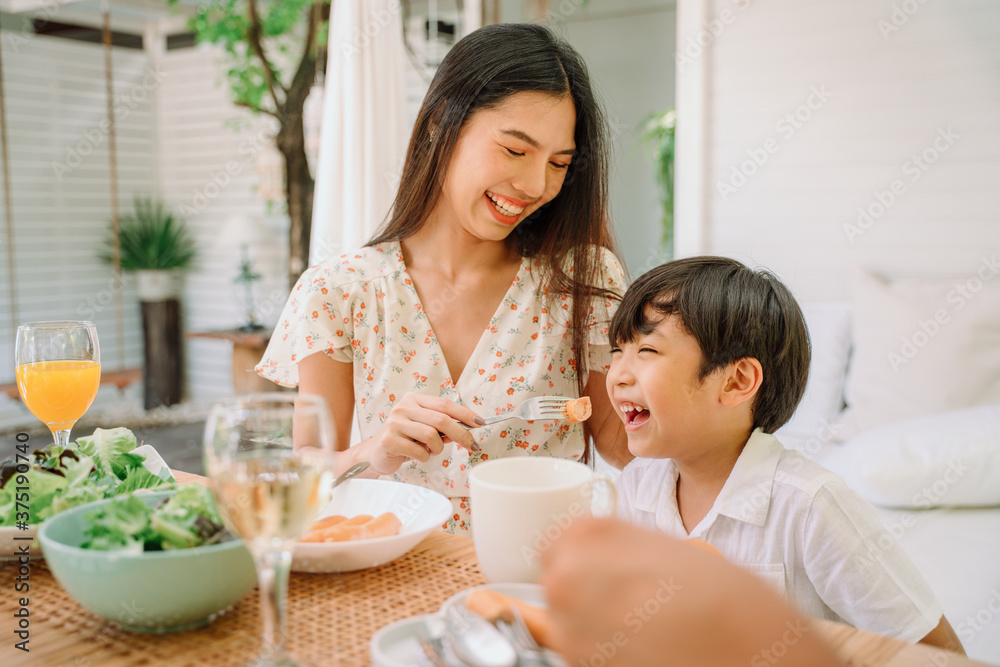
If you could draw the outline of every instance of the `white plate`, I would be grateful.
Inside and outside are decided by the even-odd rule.
[[[384,626],[373,635],[369,645],[371,661],[374,667],[411,667],[415,665],[428,664],[420,646],[420,639],[426,637],[426,620],[431,614],[406,618]],[[472,591],[480,589],[488,589],[533,605],[547,607],[542,587],[536,584],[514,583],[499,583],[473,587],[459,592],[444,602],[439,611],[438,615],[445,616],[451,607],[457,605],[464,607],[466,597]],[[552,651],[545,651],[553,667],[566,667],[565,661]]]
[[[547,603],[542,586],[528,583],[497,583],[495,584],[486,584],[466,589],[454,595],[444,602],[439,612],[446,617],[451,607],[456,606],[465,607],[465,599],[473,591],[483,589],[490,590],[538,607],[547,608]],[[567,667],[565,661],[555,652],[546,649],[545,653],[552,667]]]
[[[394,512],[403,524],[400,533],[394,536],[336,543],[299,543],[295,547],[292,571],[309,573],[346,572],[378,566],[402,556],[426,537],[432,531],[440,528],[452,513],[452,502],[443,495],[421,486],[381,479],[354,479],[334,489],[330,503],[320,514],[320,518],[333,515],[355,516],[361,514],[377,515],[387,512]]]
[[[0,528],[0,560],[8,560],[13,561],[18,559],[21,547],[28,546],[28,554],[31,559],[39,559],[43,557],[40,545],[35,538],[37,533],[38,525],[29,525],[26,530],[20,530],[15,527],[4,526]],[[14,539],[31,536],[31,540]]]
[[[40,544],[34,538],[31,542],[15,538],[31,536],[33,539],[36,535],[38,524],[33,524],[23,531],[11,526],[0,526],[0,561],[7,560],[17,560],[20,548],[29,544],[29,557],[33,559],[41,559],[43,556]],[[166,463],[155,449],[147,444],[132,450],[136,453],[144,455],[145,459],[143,466],[153,474],[167,481],[173,481],[174,477]]]
[[[435,614],[430,614],[405,618],[382,627],[373,635],[369,643],[372,667],[411,667],[415,665],[429,664],[420,645],[420,639],[426,637],[426,620]]]
[[[490,590],[542,608],[547,608],[547,603],[545,599],[543,588],[539,584],[521,583],[499,583],[495,584],[487,584],[466,589],[445,600],[441,608],[440,612],[446,616],[452,606],[465,607],[465,599],[473,591],[483,589]]]

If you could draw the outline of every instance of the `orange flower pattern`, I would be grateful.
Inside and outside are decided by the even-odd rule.
[[[567,327],[571,304],[568,295],[549,293],[540,286],[541,267],[526,257],[459,379],[451,378],[433,328],[435,322],[455,315],[448,300],[423,306],[408,274],[398,242],[387,242],[333,258],[304,272],[293,290],[256,372],[286,387],[298,385],[297,361],[320,350],[339,362],[353,363],[356,414],[360,433],[354,435],[355,442],[374,436],[397,400],[410,391],[445,397],[486,416],[503,413],[530,397],[546,394],[577,396],[577,371]],[[424,464],[412,460],[391,477],[399,481],[424,485],[451,498],[455,512],[444,529],[462,534],[469,530],[468,475],[470,467],[489,458],[538,455],[575,459],[582,455],[584,441],[582,424],[507,421],[472,431],[482,450],[475,454],[449,442],[442,453]],[[607,332],[615,301],[603,300],[594,304],[587,319],[588,367],[607,373],[610,361]],[[603,251],[602,285],[620,294],[626,289],[623,269],[614,254]]]

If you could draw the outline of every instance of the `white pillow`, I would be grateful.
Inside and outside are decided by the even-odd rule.
[[[990,405],[943,413],[896,422],[873,429],[840,445],[839,465],[828,466],[842,476],[849,485],[870,503],[887,507],[906,508],[1000,506],[1000,405]]]
[[[846,302],[805,302],[800,304],[809,333],[811,344],[811,358],[808,381],[803,397],[791,419],[776,432],[776,436],[789,448],[800,449],[835,439],[835,423],[842,407],[850,344],[850,304]]]
[[[879,425],[902,419],[979,405],[1000,404],[1000,278],[996,278],[997,267],[987,257],[968,276],[947,280],[906,279],[890,282],[865,270],[855,270],[852,283],[852,354],[845,387],[846,409],[840,419],[838,437],[847,439]]]

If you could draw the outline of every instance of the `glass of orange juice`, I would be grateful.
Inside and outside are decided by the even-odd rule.
[[[16,380],[21,399],[32,413],[49,427],[57,445],[67,446],[72,427],[91,405],[97,394],[100,378],[100,353],[96,327],[91,321],[55,321],[24,324],[18,327],[16,343]]]

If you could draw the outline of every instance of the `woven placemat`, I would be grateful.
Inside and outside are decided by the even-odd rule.
[[[435,611],[447,597],[485,581],[476,564],[471,540],[438,533],[433,535],[398,560],[380,567],[344,574],[292,574],[289,589],[288,618],[288,648],[295,658],[316,665],[369,665],[368,641],[379,628],[398,619]],[[214,623],[196,630],[158,635],[129,632],[84,610],[65,593],[42,562],[32,562],[30,580],[31,653],[15,650],[12,619],[20,593],[15,593],[16,564],[0,564],[0,634],[0,664],[64,667],[157,665],[210,667],[250,664],[259,649],[259,600],[255,590]]]

